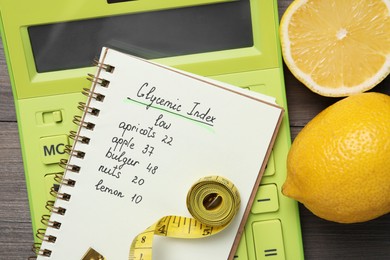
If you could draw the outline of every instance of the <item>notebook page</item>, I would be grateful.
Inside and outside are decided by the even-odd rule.
[[[204,176],[217,175],[223,176],[235,184],[241,196],[241,205],[233,222],[219,234],[205,238],[192,240],[161,237],[155,239],[153,246],[154,259],[169,260],[227,259],[236,238],[237,232],[245,225],[242,221],[250,199],[254,194],[264,168],[283,113],[282,108],[259,99],[255,96],[243,95],[240,90],[232,91],[233,87],[225,88],[214,81],[211,85],[202,78],[196,79],[190,75],[173,70],[109,49],[102,49],[102,62],[115,66],[114,72],[110,73],[100,70],[97,76],[111,82],[107,88],[96,86],[95,92],[105,95],[103,103],[91,98],[89,106],[100,109],[99,117],[86,114],[84,120],[95,124],[93,131],[80,127],[79,134],[90,138],[90,144],[75,143],[74,149],[86,152],[84,160],[71,156],[69,164],[81,166],[80,173],[66,172],[66,177],[76,180],[75,187],[61,186],[60,192],[72,194],[69,201],[56,200],[56,205],[68,209],[64,215],[52,214],[52,219],[62,223],[60,230],[48,228],[47,233],[58,237],[55,243],[43,243],[42,248],[52,250],[52,259],[80,259],[91,246],[108,259],[128,259],[130,246],[133,238],[162,217],[167,215],[190,216],[186,204],[187,193],[193,183]]]

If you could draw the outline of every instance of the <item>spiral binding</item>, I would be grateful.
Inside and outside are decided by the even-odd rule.
[[[77,115],[78,116],[74,116],[73,123],[74,123],[79,126],[82,127],[83,127],[89,130],[93,130],[95,126],[95,124],[90,122],[87,122],[83,121],[82,117]]]
[[[93,65],[99,67],[103,69],[107,72],[112,73],[114,72],[115,67],[111,65],[99,62],[99,60],[95,58],[93,62]]]
[[[55,200],[47,200],[45,207],[50,213],[41,216],[41,223],[47,228],[41,228],[36,231],[36,237],[42,241],[55,244],[57,237],[46,234],[46,230],[50,228],[59,230],[61,227],[61,223],[54,220],[50,220],[50,216],[52,213],[61,215],[65,215],[66,209],[55,205]],[[51,195],[57,199],[68,201],[71,199],[71,195],[67,193],[59,192],[59,186],[62,185],[73,187],[76,185],[76,181],[70,178],[65,178],[64,174],[67,170],[78,174],[82,168],[78,165],[70,164],[67,159],[61,159],[58,165],[65,170],[62,172],[54,173],[54,180],[61,185],[53,185],[49,192]],[[34,243],[32,246],[32,250],[36,256],[29,257],[28,259],[35,259],[39,256],[51,257],[52,251],[47,249],[41,248],[42,243]],[[82,94],[87,96],[90,99],[94,99],[99,102],[103,102],[105,97],[103,94],[94,91],[95,88],[84,88]],[[99,116],[100,110],[96,108],[91,107],[86,103],[80,101],[77,108],[85,114],[89,114],[93,116]],[[73,122],[80,127],[90,130],[94,130],[95,124],[93,123],[84,121],[84,117],[76,115],[73,119]],[[87,78],[94,85],[99,85],[106,88],[110,85],[110,81],[88,73]],[[90,141],[90,137],[82,136],[77,131],[70,131],[68,135],[75,142],[77,142],[88,145]],[[64,151],[71,157],[75,157],[81,159],[85,158],[85,152],[73,149],[72,145],[66,145]],[[99,70],[104,70],[109,73],[113,73],[115,68],[114,66],[94,60],[94,66],[97,66]]]
[[[83,88],[83,91],[81,93],[86,96],[94,99],[100,102],[104,102],[103,101],[105,97],[105,96],[99,93],[96,93],[92,91],[88,88]]]
[[[79,104],[78,109],[86,113],[88,113],[94,116],[98,116],[100,111],[99,109],[93,108],[87,106],[86,103],[83,102],[79,102]]]
[[[76,131],[70,131],[69,136],[68,134],[69,138],[70,138],[75,141],[78,142],[85,144],[89,144],[90,140],[90,138],[83,136],[78,135]]]
[[[62,193],[58,192],[54,186],[50,188],[50,194],[54,197],[67,201],[69,201],[71,197],[71,195],[66,193]]]
[[[41,223],[45,225],[47,227],[48,227],[56,229],[60,229],[61,225],[61,223],[56,221],[51,221],[50,219],[50,215],[49,215],[45,214],[47,215],[42,215],[41,218]]]
[[[72,146],[70,145],[65,145],[65,147],[64,152],[71,156],[72,156],[82,159],[85,157],[85,152],[77,150],[72,149]]]
[[[71,171],[72,172],[79,173],[79,172],[81,169],[82,168],[76,165],[69,164],[67,159],[61,159],[59,163],[59,166],[63,168],[65,170]]]
[[[104,79],[99,77],[97,77],[92,74],[88,74],[88,75],[87,79],[93,83],[99,84],[100,85],[104,87],[108,87],[108,86],[110,82],[110,81]]]

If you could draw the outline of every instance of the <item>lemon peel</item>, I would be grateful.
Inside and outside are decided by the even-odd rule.
[[[287,178],[282,188],[283,194],[299,201],[317,216],[332,221],[344,223],[364,222],[378,217],[390,212],[390,165],[388,161],[390,157],[390,96],[378,93],[369,92],[351,96],[343,99],[330,106],[321,112],[308,123],[296,137],[289,152],[287,162]]]

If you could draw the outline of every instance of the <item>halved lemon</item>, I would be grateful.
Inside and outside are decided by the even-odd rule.
[[[294,76],[314,92],[324,96],[330,96],[337,97],[346,96],[366,91],[374,87],[390,73],[390,0],[295,0],[287,9],[281,20],[280,27],[280,36],[284,61]]]

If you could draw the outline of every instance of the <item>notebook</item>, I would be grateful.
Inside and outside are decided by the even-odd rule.
[[[186,201],[188,192],[196,182],[209,178],[232,184],[239,195],[240,202],[234,210],[236,215],[219,233],[195,239],[189,239],[155,236],[153,243],[153,255],[162,260],[229,259],[233,258],[254,198],[273,146],[284,112],[283,108],[275,104],[272,98],[220,82],[211,80],[135,57],[109,48],[103,48],[95,75],[89,75],[92,86],[83,92],[89,99],[78,107],[84,111],[83,116],[75,116],[74,121],[80,126],[76,132],[71,132],[70,136],[74,141],[73,147],[65,148],[70,155],[69,159],[60,163],[65,169],[60,187],[55,191],[57,199],[46,204],[53,214],[45,219],[49,227],[40,233],[43,241],[38,252],[38,259],[81,259],[91,247],[107,259],[129,259],[130,248],[134,239],[157,221],[166,216],[191,217]],[[210,194],[214,195],[220,191],[211,190]],[[205,205],[205,199],[200,204]]]

